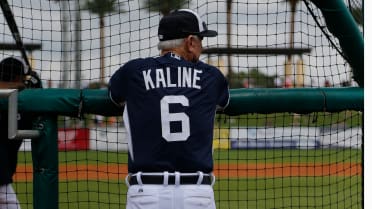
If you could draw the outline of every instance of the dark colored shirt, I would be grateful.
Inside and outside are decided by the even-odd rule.
[[[140,171],[145,172],[160,172],[165,171],[194,172],[198,171],[209,172],[213,171],[212,145],[214,120],[217,106],[223,108],[228,105],[229,97],[228,83],[223,75],[217,68],[199,61],[195,63],[189,62],[171,53],[162,56],[153,58],[137,59],[128,62],[115,72],[110,80],[109,87],[110,96],[113,102],[120,104],[126,103],[123,115],[125,125],[128,132],[129,157],[128,170],[132,173]]]
[[[17,162],[18,151],[22,143],[22,140],[8,140],[8,121],[7,112],[0,112],[0,185],[8,184],[13,182],[12,178],[16,170]],[[25,114],[21,114],[23,115],[19,115],[18,122],[18,129],[29,130],[27,129],[32,129],[32,121],[31,117],[30,117]]]

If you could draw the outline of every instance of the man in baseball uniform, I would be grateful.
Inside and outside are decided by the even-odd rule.
[[[13,181],[13,176],[16,170],[18,151],[22,143],[22,140],[12,140],[8,139],[8,120],[7,111],[2,111],[0,114],[0,183],[0,209],[21,209],[16,195],[11,184]],[[22,90],[26,88],[41,88],[41,82],[38,76],[35,72],[29,72],[29,69],[22,59],[18,57],[10,57],[3,59],[0,63],[0,89],[15,89]],[[19,129],[32,129],[32,120],[34,116],[30,114],[18,114],[18,125]]]
[[[142,58],[129,61],[113,74],[109,83],[109,95],[114,103],[124,107],[123,119],[129,135],[128,144],[129,148],[128,169],[129,174],[126,180],[128,186],[127,201],[127,209],[146,209],[150,208],[165,209],[216,209],[214,198],[213,185],[215,179],[213,173],[212,143],[214,122],[216,110],[223,109],[228,105],[229,99],[228,83],[223,75],[217,68],[200,61],[199,57],[202,51],[202,41],[204,37],[217,37],[217,31],[208,30],[206,25],[194,11],[186,9],[179,9],[160,19],[158,31],[159,40],[158,47],[161,51],[161,55],[157,57]]]

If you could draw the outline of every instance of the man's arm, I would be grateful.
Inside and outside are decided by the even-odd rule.
[[[21,82],[6,82],[0,81],[0,89],[16,89],[21,90],[25,89],[25,85]]]

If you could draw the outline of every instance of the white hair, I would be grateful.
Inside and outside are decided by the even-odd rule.
[[[161,50],[171,49],[176,48],[182,45],[184,40],[183,38],[179,39],[175,39],[171,40],[161,41],[158,43],[158,49]]]
[[[161,50],[171,49],[176,48],[182,45],[184,40],[184,38],[180,38],[182,39],[175,39],[171,40],[161,41],[158,43],[158,49]],[[194,38],[199,39],[199,37],[195,35],[192,35]]]

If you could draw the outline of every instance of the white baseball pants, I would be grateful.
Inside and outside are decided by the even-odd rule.
[[[21,209],[19,202],[11,184],[6,184],[8,185],[0,185],[0,209]]]
[[[133,185],[129,187],[127,195],[127,205],[126,209],[216,209],[213,190],[212,186],[208,185],[144,185]]]
[[[201,172],[193,173],[178,173],[180,172],[170,173],[166,172],[162,173],[145,173],[139,172],[135,174],[131,174],[131,177],[127,176],[126,183],[128,187],[127,198],[127,205],[126,209],[216,209],[214,197],[213,185],[215,180],[213,173],[206,176]],[[161,182],[157,181],[146,179],[145,176],[150,176],[161,177]],[[191,176],[198,177],[193,180],[185,182],[186,178]],[[205,180],[211,180],[203,183],[204,178],[211,178]],[[132,184],[130,183],[132,178],[137,181],[132,181]]]

